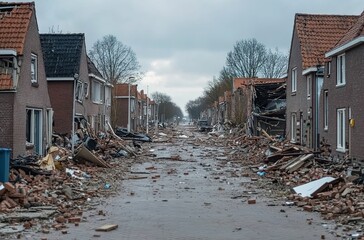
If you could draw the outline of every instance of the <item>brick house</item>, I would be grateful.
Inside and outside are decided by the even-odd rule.
[[[364,117],[364,101],[361,97],[363,96],[364,88],[363,80],[364,72],[364,11],[356,20],[350,29],[346,33],[341,35],[341,37],[333,47],[326,52],[325,56],[328,58],[325,78],[322,90],[322,98],[321,105],[322,111],[320,124],[322,129],[322,137],[331,147],[332,154],[341,156],[347,153],[350,157],[362,160],[364,159],[364,149],[362,145],[364,137],[364,125],[362,124]]]
[[[105,91],[106,81],[101,75],[86,53],[85,36],[81,33],[75,34],[42,34],[40,35],[45,64],[49,93],[52,105],[54,109],[54,129],[56,133],[63,134],[71,134],[73,118],[73,102],[75,109],[75,118],[86,118],[94,130],[103,130],[109,112],[111,99],[111,90]]]
[[[323,133],[319,124],[320,120],[319,117],[322,110],[320,107],[320,95],[324,79],[325,53],[331,49],[357,20],[358,16],[332,15],[324,15],[296,14],[294,24],[290,50],[287,87],[287,104],[286,117],[287,123],[286,125],[287,137],[292,142],[316,149],[319,147],[320,137]]]
[[[129,92],[129,83],[119,83],[121,84],[116,84],[115,89],[115,93],[114,97],[116,100],[115,104],[116,110],[115,127],[121,127],[128,128],[128,114]],[[136,84],[130,84],[130,131],[136,131],[139,116],[138,115],[138,93]]]
[[[34,3],[10,3],[2,2],[0,5],[0,100],[1,104],[0,113],[2,117],[0,119],[0,147],[11,148],[13,156],[24,155],[26,152],[26,146],[32,146],[33,152],[43,156],[51,143],[52,131],[52,110],[48,92],[45,72],[35,8]]]

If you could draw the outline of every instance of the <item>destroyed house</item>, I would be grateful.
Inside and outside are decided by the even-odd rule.
[[[287,107],[286,118],[287,122],[286,126],[287,134],[287,138],[293,143],[309,147],[309,148],[318,149],[320,144],[320,137],[323,133],[320,123],[320,112],[323,111],[320,101],[322,92],[322,87],[324,79],[326,59],[324,54],[335,46],[335,45],[357,20],[358,16],[330,15],[308,14],[296,14],[295,17],[290,49],[287,86]]]
[[[245,124],[246,131],[248,135],[259,135],[267,133],[267,134],[275,136],[279,135],[281,136],[285,136],[285,122],[286,100],[286,79],[264,78],[234,78],[233,86],[234,90],[234,118],[239,120]]]
[[[32,153],[44,155],[47,147],[51,145],[52,129],[52,110],[48,92],[38,28],[35,7],[35,3],[14,3],[0,2],[0,100],[1,104],[0,111],[1,116],[0,121],[0,147],[11,148],[13,156],[24,155],[27,153]]]
[[[326,52],[325,56],[327,59],[324,83],[322,89],[321,105],[320,126],[322,130],[321,137],[321,141],[330,146],[333,156],[343,156],[347,154],[351,158],[364,161],[364,149],[362,145],[364,138],[364,127],[363,123],[364,115],[364,99],[362,98],[364,90],[363,75],[364,77],[364,11],[358,17],[350,29],[344,33],[336,44]]]
[[[105,87],[105,80],[94,71],[89,73],[89,69],[90,61],[87,56],[86,52],[85,37],[83,33],[77,33],[73,34],[40,34],[45,64],[45,68],[47,77],[49,93],[52,105],[54,109],[54,132],[60,134],[70,134],[72,130],[73,117],[78,118],[82,117],[87,119],[94,126],[100,126],[104,120],[103,114],[106,110],[104,105]]]

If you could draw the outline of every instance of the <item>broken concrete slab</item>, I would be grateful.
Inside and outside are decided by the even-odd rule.
[[[293,188],[294,191],[298,194],[303,197],[311,197],[313,196],[324,189],[329,184],[335,181],[336,179],[337,178],[329,177],[323,177],[323,178],[304,184]]]

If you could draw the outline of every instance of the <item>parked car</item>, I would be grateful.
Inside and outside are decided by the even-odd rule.
[[[199,120],[197,123],[198,131],[203,132],[210,132],[212,130],[212,126],[209,124],[207,120]]]

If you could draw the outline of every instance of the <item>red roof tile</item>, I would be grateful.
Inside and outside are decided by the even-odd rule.
[[[335,48],[336,48],[349,42],[360,36],[364,36],[364,10],[356,22],[349,30],[340,40],[336,45]]]
[[[0,77],[0,90],[9,90],[13,88],[13,86],[11,76],[10,74],[1,74]]]
[[[334,46],[341,38],[354,24],[357,20],[359,16],[337,15],[322,15],[296,14],[295,20],[295,24],[301,48],[302,64],[303,69],[315,66],[324,63],[324,54]]]
[[[15,49],[19,55],[23,54],[23,50],[26,33],[27,32],[31,17],[34,10],[34,3],[14,3],[0,2],[0,48],[5,49]]]

